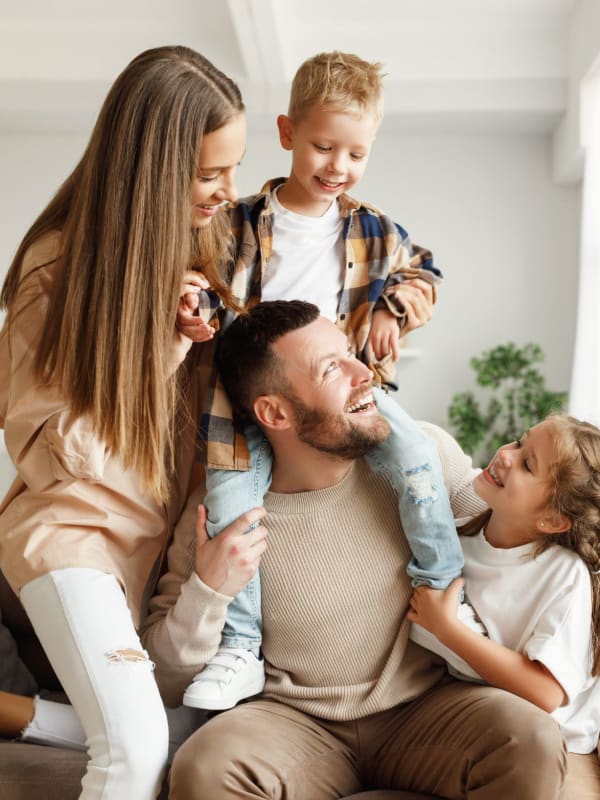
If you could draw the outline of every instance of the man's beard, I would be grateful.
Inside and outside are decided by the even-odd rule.
[[[390,427],[386,419],[380,414],[371,416],[368,424],[352,423],[352,415],[342,412],[336,413],[319,410],[308,406],[296,398],[287,396],[294,410],[298,438],[303,442],[322,452],[349,460],[361,457],[387,439],[390,433]]]

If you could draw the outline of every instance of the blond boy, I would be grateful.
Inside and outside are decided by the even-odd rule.
[[[353,200],[348,194],[364,173],[382,115],[382,66],[342,52],[317,54],[302,64],[293,80],[288,114],[277,117],[280,144],[293,155],[289,177],[268,181],[259,194],[239,201],[229,212],[238,248],[230,284],[239,304],[297,299],[313,302],[347,337],[349,349],[372,369],[375,386],[392,387],[401,336],[429,320],[440,273],[434,266],[430,251],[412,245],[405,230],[373,206]],[[445,588],[461,572],[462,558],[435,448],[397,404],[379,390],[347,408],[354,421],[375,402],[391,424],[392,436],[369,455],[371,467],[387,474],[398,494],[401,519],[414,556],[408,568],[413,583]],[[261,505],[271,479],[271,458],[268,443],[255,425],[234,429],[230,406],[218,380],[213,374],[200,438],[206,443],[208,531],[213,537],[247,510]],[[230,604],[221,647],[184,694],[185,704],[206,709],[225,709],[262,690],[265,676],[260,655],[261,635],[260,587],[258,570],[245,588]],[[198,342],[212,337],[214,331],[205,318],[191,316],[198,295],[187,295],[179,315],[179,328]],[[333,362],[322,380],[335,382],[337,366]],[[190,276],[190,287],[204,288],[199,279]]]

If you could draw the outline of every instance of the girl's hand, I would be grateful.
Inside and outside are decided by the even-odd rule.
[[[214,336],[215,329],[199,317],[196,313],[199,306],[198,292],[210,289],[210,284],[203,274],[197,271],[190,271],[185,274],[178,306],[177,319],[176,325],[178,332],[192,342],[203,342],[211,340]]]
[[[219,593],[233,597],[243,589],[258,569],[261,556],[266,548],[267,529],[259,523],[249,531],[250,526],[260,521],[266,513],[264,508],[260,507],[249,511],[222,531],[218,536],[210,540],[206,528],[206,508],[201,504],[198,508],[196,523],[196,549],[195,570],[200,579],[208,586]]]
[[[373,313],[371,327],[367,343],[368,351],[370,351],[378,362],[391,352],[394,363],[399,360],[399,340],[400,332],[397,318],[389,311],[383,309],[379,309]]]
[[[410,601],[410,608],[407,615],[408,619],[417,623],[435,635],[442,642],[444,638],[444,633],[454,625],[461,625],[456,614],[461,594],[461,590],[464,585],[464,579],[457,577],[446,590],[433,589],[425,586],[420,586],[415,589]]]

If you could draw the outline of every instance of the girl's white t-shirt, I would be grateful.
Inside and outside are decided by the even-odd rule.
[[[570,751],[578,753],[590,753],[597,747],[600,728],[600,680],[591,676],[591,583],[587,567],[577,554],[559,546],[552,546],[535,557],[535,546],[531,543],[508,549],[493,548],[481,532],[475,537],[460,537],[465,560],[464,574],[468,599],[486,627],[491,639],[542,663],[562,686],[567,696],[566,704],[551,713],[560,725]]]
[[[337,318],[337,310],[345,275],[345,254],[343,236],[343,222],[337,201],[332,202],[330,208],[320,217],[310,217],[298,214],[283,207],[277,199],[277,187],[270,195],[273,212],[273,248],[271,257],[263,268],[262,285],[262,300],[289,300],[298,299],[314,303],[319,307],[321,315],[335,322]]]

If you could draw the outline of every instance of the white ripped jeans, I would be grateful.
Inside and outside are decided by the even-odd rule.
[[[87,737],[89,761],[82,783],[81,800],[151,800],[158,795],[168,756],[168,726],[165,712],[152,671],[152,664],[143,650],[122,590],[114,576],[94,569],[70,568],[54,571],[27,584],[21,589],[20,598],[45,651],[81,722]]]

